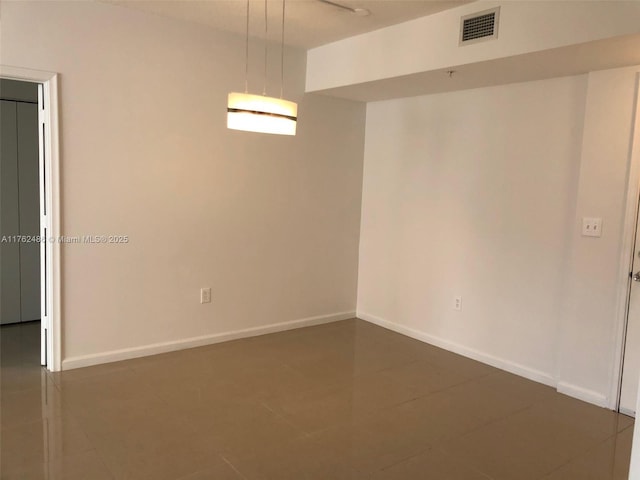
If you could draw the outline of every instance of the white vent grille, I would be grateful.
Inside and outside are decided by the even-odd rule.
[[[461,19],[460,44],[465,45],[481,41],[497,38],[498,31],[499,7],[494,9],[476,13],[462,17]]]

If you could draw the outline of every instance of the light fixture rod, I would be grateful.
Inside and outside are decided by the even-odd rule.
[[[284,47],[285,35],[284,31],[285,25],[285,8],[286,0],[282,0],[282,22],[281,45],[281,87],[280,98],[283,98],[284,74]]]
[[[268,12],[267,5],[268,1],[266,0],[264,2],[265,26],[264,52],[264,78],[263,95],[266,95],[267,85],[267,71],[268,49]]]
[[[250,0],[247,0],[246,5],[246,42],[245,49],[246,47],[245,56],[245,93],[248,93],[248,77],[249,55],[249,24],[250,4]]]

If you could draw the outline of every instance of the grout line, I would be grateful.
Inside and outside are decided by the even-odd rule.
[[[305,429],[293,422],[286,418],[284,414],[275,411],[267,404],[261,399],[258,404],[274,415],[275,418],[282,421],[302,434],[300,438],[311,438],[311,433],[306,431]]]
[[[634,428],[635,422],[632,422],[631,424],[621,430],[617,431],[616,435],[618,435],[623,432],[631,428],[632,429]]]
[[[436,446],[430,445],[428,447],[421,451],[415,454],[413,454],[405,458],[399,460],[393,463],[382,468],[377,470],[377,472],[381,472],[385,471],[405,462],[407,462],[427,452],[431,451],[436,450]]]
[[[246,476],[241,473],[233,464],[230,460],[227,459],[224,455],[220,454],[219,455],[226,464],[244,480],[248,480]]]

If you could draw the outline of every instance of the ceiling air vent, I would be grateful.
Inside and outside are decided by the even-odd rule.
[[[464,16],[461,18],[460,41],[460,45],[468,45],[468,44],[497,38],[498,34],[499,7],[496,8]]]

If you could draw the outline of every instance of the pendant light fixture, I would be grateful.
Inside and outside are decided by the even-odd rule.
[[[246,11],[245,91],[245,93],[233,92],[228,94],[227,127],[231,129],[272,134],[295,135],[297,122],[297,104],[283,99],[284,67],[284,36],[285,0],[282,1],[281,63],[281,87],[280,98],[266,96],[267,66],[267,44],[268,23],[267,0],[264,1],[265,23],[265,46],[264,55],[265,59],[264,86],[262,95],[248,94],[249,37],[250,0],[247,0]]]

